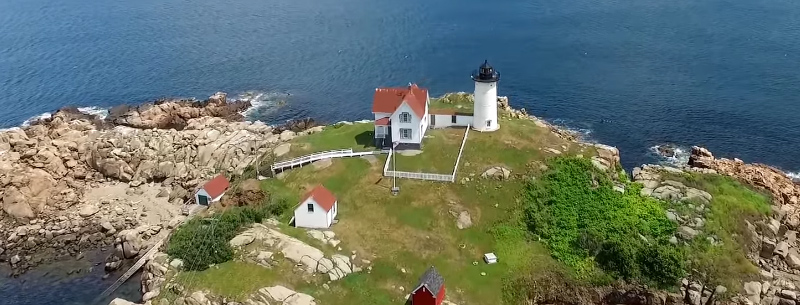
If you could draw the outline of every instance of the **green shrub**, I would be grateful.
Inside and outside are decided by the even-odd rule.
[[[184,268],[188,270],[205,270],[209,265],[222,263],[231,260],[233,256],[233,252],[228,242],[240,232],[244,226],[254,223],[257,223],[270,216],[281,216],[287,209],[287,201],[277,200],[268,204],[252,207],[235,207],[209,218],[198,218],[192,219],[177,229],[171,237],[166,252],[171,256],[184,260]]]
[[[531,232],[541,237],[550,249],[553,256],[574,269],[579,277],[586,279],[597,276],[594,264],[614,277],[630,280],[639,280],[663,286],[672,286],[683,273],[683,252],[667,242],[676,230],[676,225],[666,218],[664,204],[656,199],[639,196],[640,185],[629,184],[625,193],[615,191],[611,180],[606,174],[599,171],[585,158],[564,157],[552,160],[547,173],[540,179],[530,181],[526,187],[523,196],[526,224]]]
[[[171,237],[167,249],[167,253],[172,256],[180,258],[184,261],[184,268],[188,270],[205,270],[209,265],[225,262],[232,258],[233,253],[226,240],[223,239],[222,235],[226,235],[228,228],[222,227],[218,227],[219,222],[215,219],[192,219],[177,229]]]
[[[639,259],[639,264],[642,268],[642,273],[649,278],[655,279],[664,284],[677,283],[684,273],[686,256],[683,250],[670,244],[660,244],[646,247],[641,251]]]

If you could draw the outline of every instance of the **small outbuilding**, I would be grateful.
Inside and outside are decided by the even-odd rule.
[[[494,253],[487,253],[485,254],[484,255],[484,261],[488,264],[493,264],[497,263],[498,260],[497,257]]]
[[[219,201],[228,189],[230,184],[227,178],[222,174],[220,174],[203,185],[195,194],[195,203],[202,205],[207,206],[211,203]]]
[[[338,202],[334,194],[322,185],[318,185],[306,194],[294,211],[294,219],[295,227],[312,228],[318,229],[325,228],[329,228],[338,214]]]
[[[418,284],[411,294],[411,305],[440,305],[444,301],[445,295],[445,287],[443,278],[432,265],[422,276]]]

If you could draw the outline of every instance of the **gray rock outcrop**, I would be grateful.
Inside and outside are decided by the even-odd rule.
[[[492,167],[488,169],[481,174],[481,177],[485,178],[489,178],[499,180],[506,180],[510,178],[511,170],[508,169],[504,167],[496,166],[498,167]]]
[[[241,118],[238,113],[248,104],[228,101],[223,93],[219,93],[202,102],[183,100],[160,101],[136,107],[117,107],[106,120],[68,108],[56,112],[51,118],[35,122],[31,126],[0,131],[0,206],[5,217],[0,217],[0,240],[6,241],[3,248],[6,255],[34,256],[14,266],[21,271],[46,259],[44,248],[54,248],[59,255],[76,255],[84,249],[102,247],[113,247],[116,232],[142,225],[163,225],[175,216],[162,210],[182,203],[196,186],[217,173],[240,173],[259,155],[269,152],[280,143],[280,136],[273,134],[272,127],[260,122],[233,122]],[[129,183],[118,198],[128,196],[125,200],[112,200],[104,196],[88,197],[96,190],[118,192],[116,185],[121,182]],[[18,235],[15,228],[29,225],[42,227]],[[136,251],[132,242],[118,252],[131,256]],[[112,268],[121,262],[110,261]],[[156,188],[152,195],[147,190]],[[151,200],[159,205],[148,205]]]

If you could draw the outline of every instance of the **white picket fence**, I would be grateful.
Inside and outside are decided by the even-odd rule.
[[[389,165],[393,156],[394,150],[390,150],[384,167],[383,174],[386,177],[391,177],[412,179],[432,181],[451,182],[455,182],[456,175],[460,159],[461,158],[466,141],[469,131],[470,126],[467,126],[455,165],[454,169],[452,174],[440,174],[417,172],[413,172],[395,171],[389,170]]]
[[[469,132],[470,128],[470,124],[467,124],[465,132],[459,152],[454,168],[452,176],[453,176],[453,181],[454,183],[455,179],[459,164],[465,145]]]
[[[412,179],[434,181],[451,182],[455,181],[453,175],[416,172],[390,171],[384,172],[384,176]]]
[[[351,149],[341,149],[339,150],[335,150],[319,152],[287,160],[274,163],[271,167],[273,173],[277,170],[282,170],[286,168],[292,168],[296,166],[301,166],[305,164],[324,159],[332,158],[353,157],[376,154],[377,153],[372,151],[360,152],[355,152]]]

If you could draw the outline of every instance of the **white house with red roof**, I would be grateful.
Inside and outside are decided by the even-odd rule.
[[[422,141],[428,128],[428,110],[429,99],[428,90],[419,87],[415,84],[411,84],[407,87],[377,88],[374,95],[372,111],[375,117],[375,141],[377,147],[391,147],[393,141],[398,143],[398,149],[420,149]]]
[[[202,205],[208,205],[211,203],[219,201],[225,193],[228,188],[230,184],[226,177],[224,175],[220,174],[206,183],[196,191],[195,196],[195,203]]]
[[[423,139],[428,128],[462,127],[469,126],[476,131],[485,132],[495,131],[499,129],[499,123],[497,113],[497,84],[500,78],[499,73],[487,61],[471,74],[475,84],[473,113],[457,111],[450,109],[437,109],[429,112],[430,99],[427,89],[419,87],[415,84],[411,84],[407,87],[377,88],[374,95],[372,111],[375,117],[374,125],[375,145],[380,148],[392,147],[392,143],[398,143],[397,149],[421,149]]]
[[[331,191],[321,185],[319,185],[307,192],[294,211],[294,219],[295,227],[314,228],[316,229],[329,228],[338,214],[338,201]]]

